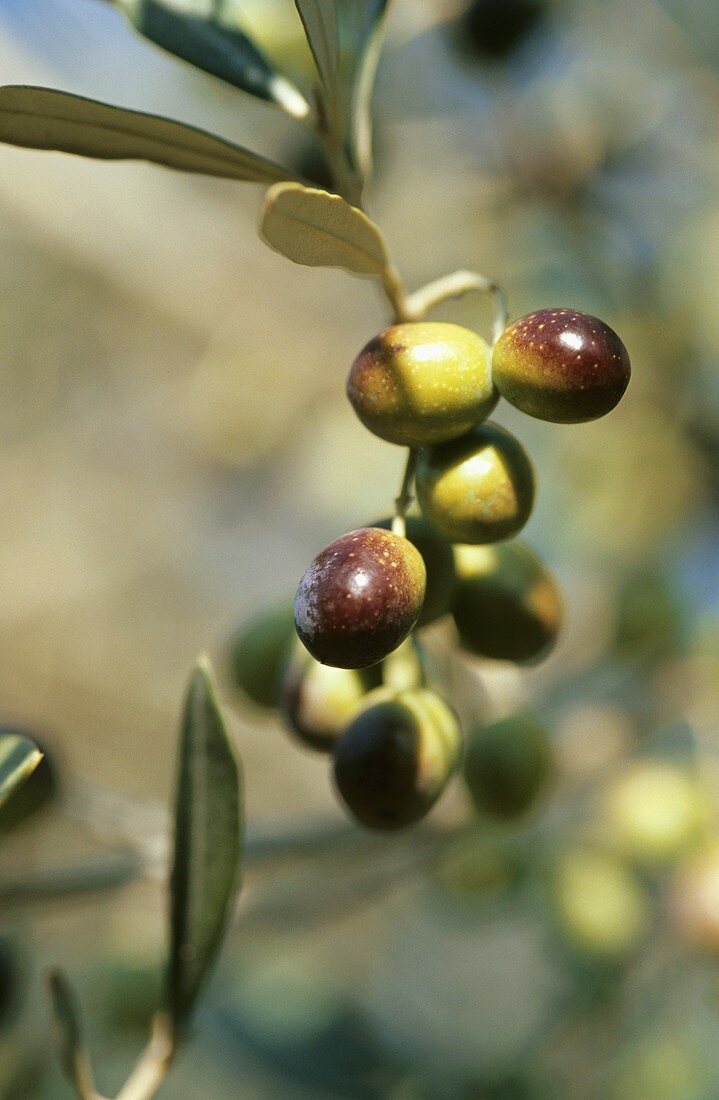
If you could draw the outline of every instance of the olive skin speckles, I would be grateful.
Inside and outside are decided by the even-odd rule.
[[[595,317],[571,309],[543,309],[522,317],[507,328],[495,345],[492,365],[494,382],[503,397],[521,411],[536,418],[558,423],[577,423],[596,419],[611,411],[623,396],[630,379],[631,367],[627,350],[619,337],[611,328]]]
[[[422,610],[426,584],[426,569],[421,555],[411,542],[392,533],[375,528],[363,528],[341,536],[317,556],[300,581],[295,601],[294,618],[298,636],[313,657],[321,663],[343,668],[363,668],[382,660],[402,643],[416,623]]]
[[[369,342],[354,362],[347,382],[347,395],[360,420],[374,434],[389,442],[409,447],[418,447],[458,437],[489,416],[498,399],[491,372],[491,348],[478,334],[461,326],[444,323],[417,322],[399,324],[386,329]]]
[[[383,688],[376,693],[377,702],[367,703],[336,743],[334,754],[334,781],[339,794],[352,816],[366,827],[382,830],[393,830],[412,825],[424,817],[440,796],[458,765],[461,752],[461,731],[455,714],[439,696],[426,689],[411,689],[388,696]]]
[[[525,451],[514,437],[494,423],[488,422],[478,426],[460,439],[420,450],[416,475],[417,497],[424,517],[450,541],[465,543],[490,543],[511,537],[522,528],[531,514],[535,492],[533,467]]]
[[[422,611],[417,624],[417,629],[427,626],[449,612],[457,582],[452,545],[437,532],[432,527],[422,516],[406,516],[406,537],[413,543],[422,555],[427,572],[426,592]],[[391,529],[392,520],[388,516],[373,525],[386,530]]]

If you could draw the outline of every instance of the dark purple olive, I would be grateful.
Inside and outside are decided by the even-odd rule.
[[[544,309],[526,315],[509,326],[496,343],[493,355],[493,379],[502,396],[521,411],[543,420],[561,423],[572,423],[593,420],[611,411],[623,396],[630,378],[631,368],[627,350],[617,334],[598,318],[570,309]]]
[[[421,555],[410,541],[393,533],[375,528],[364,528],[342,535],[317,556],[300,581],[295,601],[294,616],[298,635],[309,652],[321,663],[343,668],[363,668],[382,660],[406,638],[419,618],[423,605],[426,583],[426,569]]]

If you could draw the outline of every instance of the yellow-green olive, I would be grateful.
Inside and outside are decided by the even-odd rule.
[[[473,802],[478,811],[502,818],[514,818],[523,814],[533,805],[546,785],[552,771],[553,757],[549,736],[543,726],[529,715],[519,713],[489,724],[475,726],[468,735],[463,768],[463,776]]]
[[[531,514],[535,490],[533,467],[521,444],[509,432],[488,421],[457,440],[422,449],[419,454],[416,476],[417,497],[423,514],[438,531],[451,541],[467,543],[489,543],[509,538],[522,528]]]
[[[399,646],[417,622],[423,605],[426,582],[426,569],[420,553],[408,539],[377,528],[363,528],[341,536],[319,554],[301,579],[295,600],[294,617],[298,636],[310,653],[321,663],[344,668],[362,668],[380,661]]]
[[[407,516],[406,521],[406,536],[419,551],[424,561],[427,573],[426,589],[423,607],[416,628],[421,628],[433,622],[450,611],[457,580],[452,545],[444,538],[421,516]],[[392,522],[391,518],[385,518],[372,525],[387,530],[391,529]]]
[[[318,751],[330,751],[337,738],[355,715],[365,696],[372,686],[365,671],[341,668],[320,664],[303,649],[293,659],[287,668],[280,692],[280,711],[288,727],[304,745]]]
[[[441,698],[428,689],[416,689],[391,693],[379,688],[375,703],[368,697],[363,708],[334,745],[334,780],[341,798],[354,818],[367,827],[382,830],[394,830],[416,823],[430,810],[445,788],[458,763],[461,747],[461,731],[455,714]]]
[[[565,853],[557,863],[554,876],[554,894],[555,914],[560,932],[568,945],[578,954],[589,961],[609,963],[622,958],[635,949],[649,928],[651,913],[647,893],[623,862],[610,854],[588,848],[575,848]]]
[[[563,619],[563,603],[559,587],[537,555],[523,543],[515,540],[488,546],[455,546],[455,556],[458,579],[452,610],[463,648],[481,657],[522,663],[535,662],[546,656],[556,643]]]
[[[259,614],[239,627],[229,641],[227,655],[230,677],[235,686],[259,706],[270,708],[277,707],[282,676],[291,654],[295,639],[292,604],[284,604],[267,612]]]
[[[571,309],[544,309],[522,317],[507,328],[494,347],[492,368],[495,383],[506,400],[525,413],[544,420],[562,423],[582,422],[603,416],[614,408],[627,388],[631,370],[628,353],[623,343],[614,331],[597,318]]]
[[[368,343],[353,364],[347,384],[348,396],[360,420],[377,436],[395,444],[417,447],[458,437],[489,415],[498,400],[491,373],[491,352],[487,343],[475,332],[454,324],[427,322],[397,324],[385,330]]]

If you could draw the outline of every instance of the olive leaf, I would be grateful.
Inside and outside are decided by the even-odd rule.
[[[183,123],[159,116],[133,111],[48,88],[10,85],[0,88],[0,141],[23,147],[59,151],[100,159],[138,159],[189,172],[264,184],[296,178],[293,173],[262,157],[217,136]]]
[[[48,983],[55,1033],[55,1041],[62,1069],[67,1079],[81,1098],[95,1097],[90,1061],[83,1043],[79,1008],[75,994],[65,974],[60,970],[53,970],[48,975]]]
[[[295,0],[320,77],[324,110],[328,126],[333,130],[351,165],[364,173],[369,169],[371,160],[371,124],[370,103],[388,0]]]
[[[157,46],[200,69],[254,96],[278,105],[295,118],[304,119],[310,112],[309,104],[293,83],[276,69],[251,38],[236,26],[223,19],[217,4],[208,13],[206,4],[203,11],[194,12],[169,0],[115,0],[116,5],[125,15],[136,31]]]
[[[19,734],[9,734],[0,736],[0,808],[11,796],[31,775],[43,758],[43,754],[31,739]]]
[[[338,267],[359,275],[382,277],[390,263],[386,245],[379,229],[363,212],[336,195],[294,183],[279,183],[268,191],[262,208],[260,231],[269,247],[295,262],[308,266],[323,266]]]
[[[170,885],[170,951],[166,982],[165,1009],[176,1041],[192,1009],[198,993],[220,946],[239,884],[243,826],[243,803],[241,770],[226,729],[217,698],[208,660],[201,658],[190,681],[183,714],[176,793],[174,853]]]

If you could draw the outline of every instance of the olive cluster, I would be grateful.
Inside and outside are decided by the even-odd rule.
[[[256,698],[268,686],[262,702],[279,705],[291,729],[309,746],[333,753],[335,786],[353,817],[371,828],[396,828],[418,821],[437,800],[461,760],[462,739],[457,717],[446,701],[426,685],[421,652],[411,632],[451,614],[461,647],[480,657],[525,663],[540,660],[555,644],[563,617],[558,584],[530,548],[513,538],[529,519],[536,493],[532,462],[517,439],[488,418],[501,396],[523,412],[552,422],[575,423],[600,417],[615,406],[629,383],[630,365],[626,349],[614,332],[597,319],[565,308],[532,312],[505,329],[492,349],[477,333],[450,323],[409,322],[393,325],[371,340],[353,362],[347,385],[348,397],[361,422],[382,439],[409,448],[408,473],[413,475],[421,516],[405,516],[409,477],[394,516],[342,535],[317,555],[300,581],[293,608],[294,625],[303,649],[290,642],[285,612],[281,617],[282,646],[262,650],[262,630],[275,637],[269,618],[258,624],[252,646],[245,631],[235,647],[235,678]],[[487,768],[468,762],[467,781],[476,804],[502,812],[487,792],[486,779],[494,766],[491,752]],[[531,799],[520,791],[503,812],[520,812]]]

